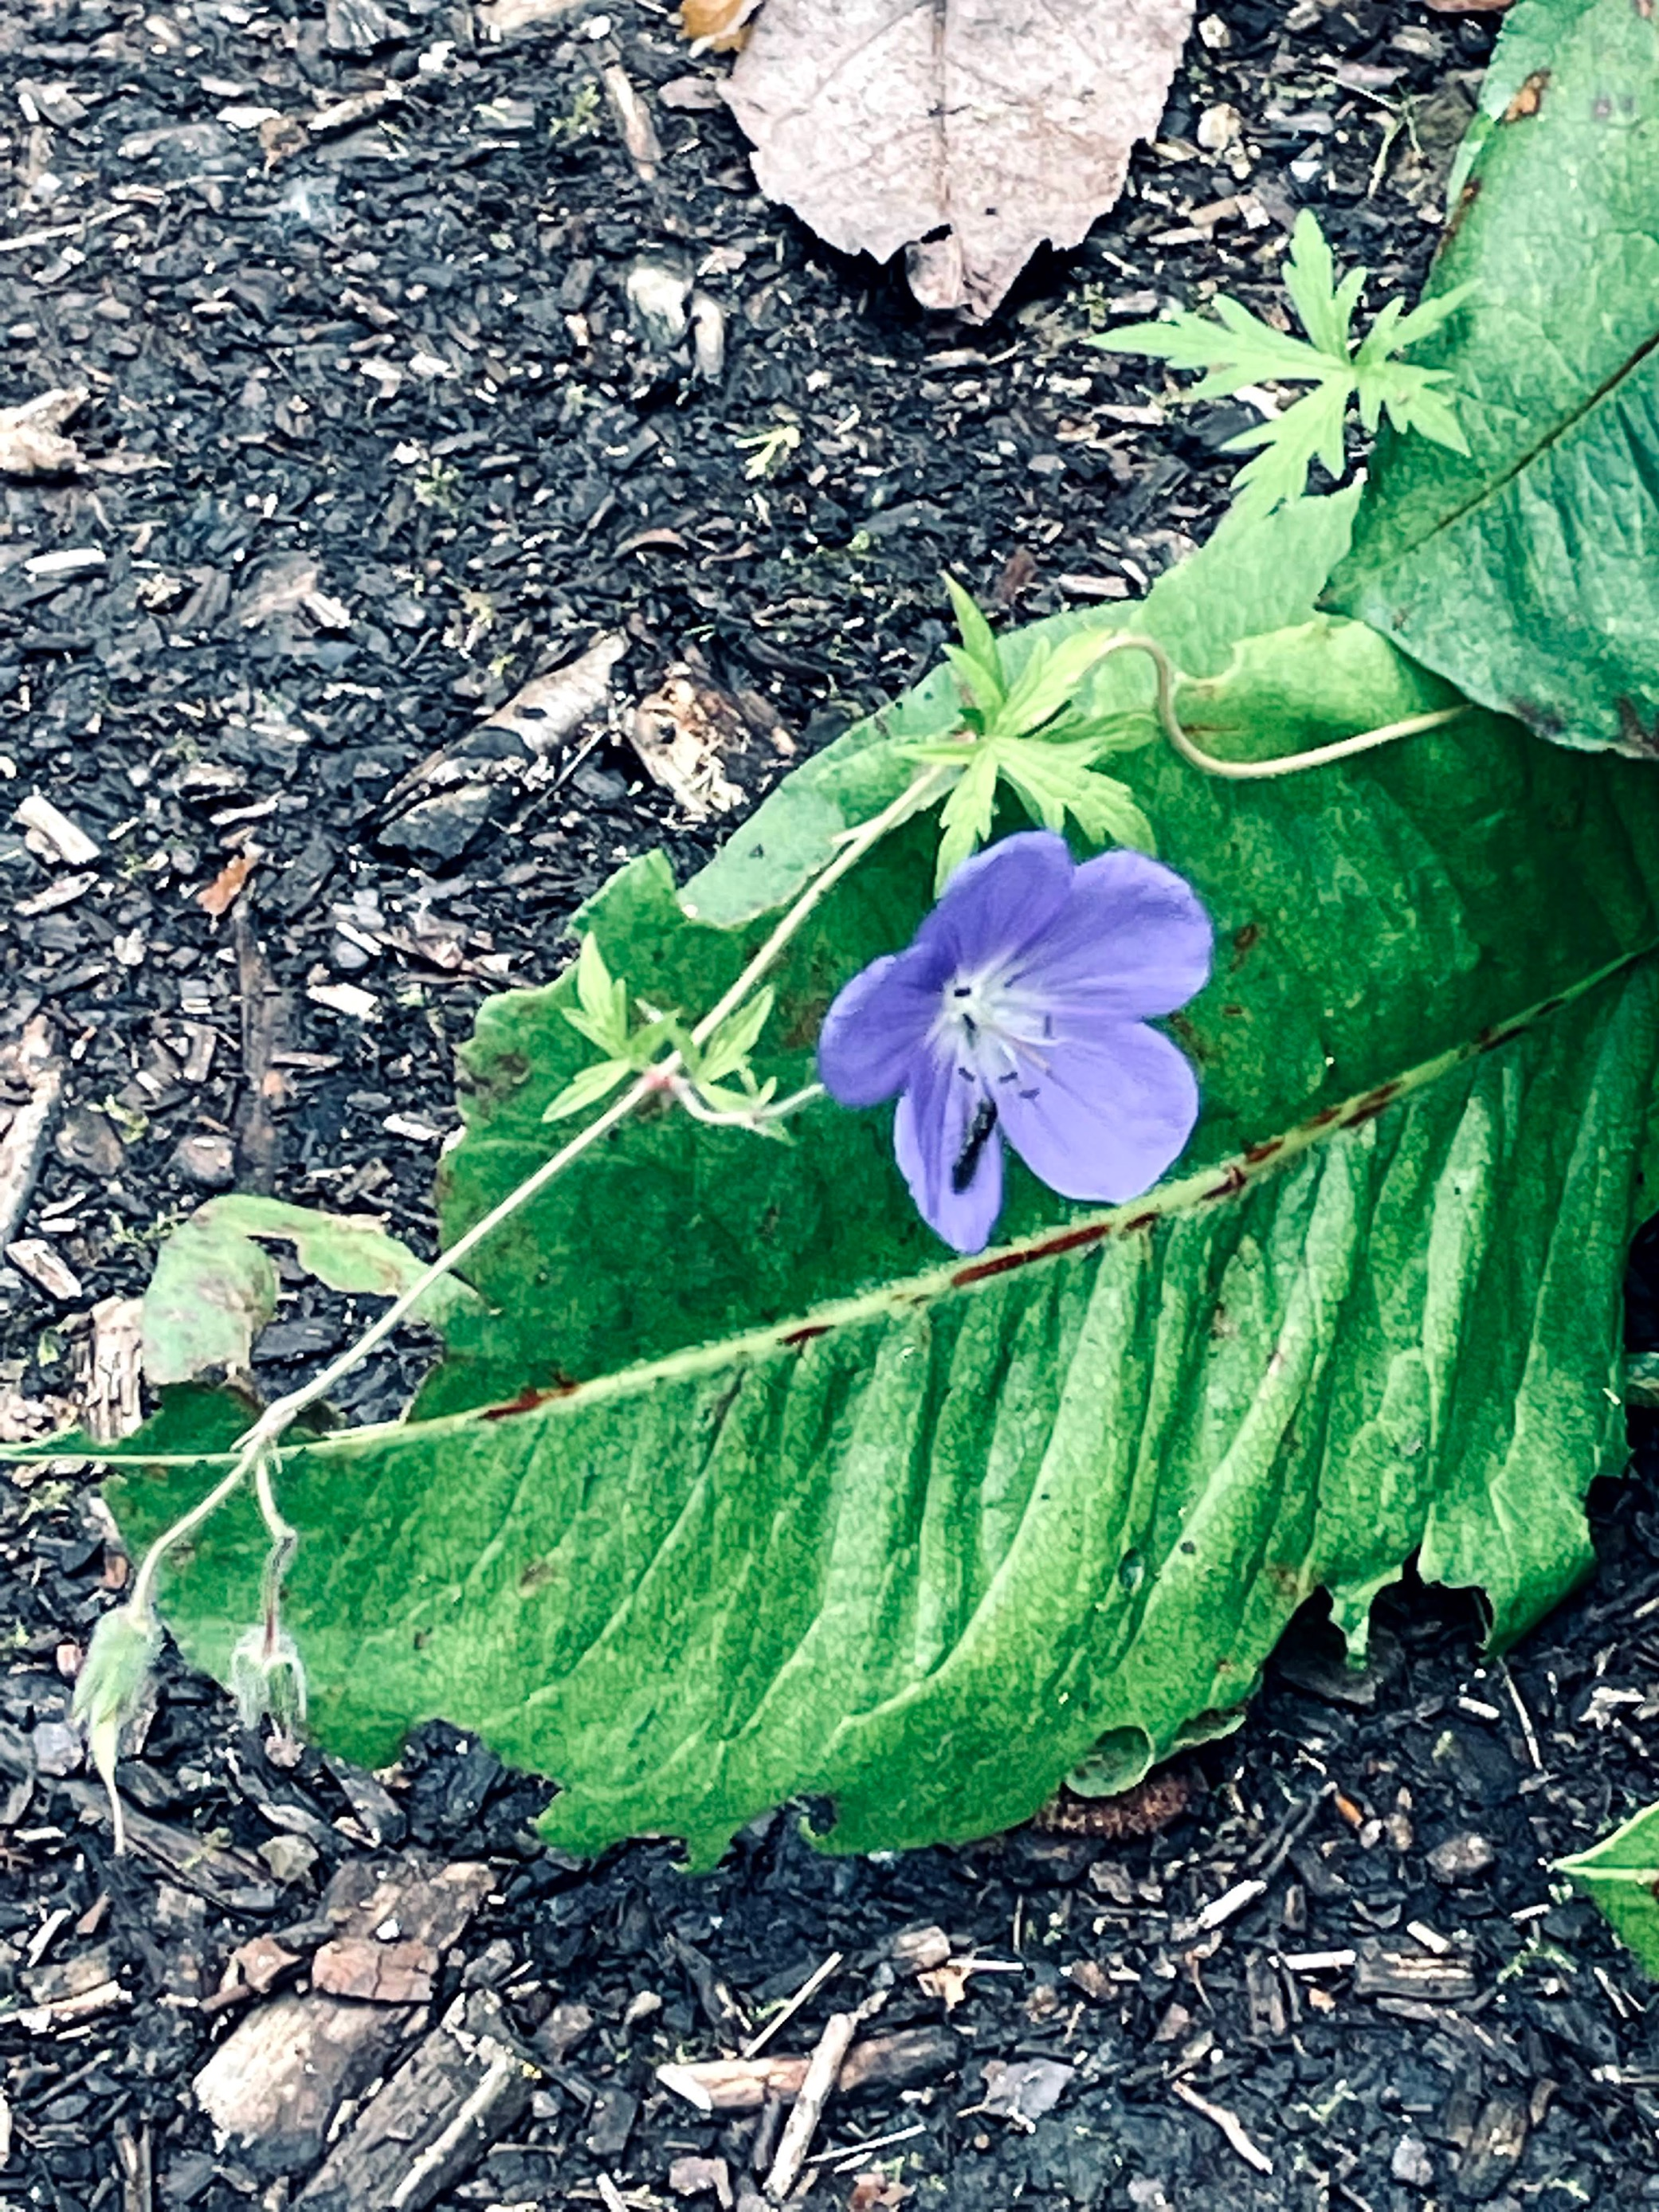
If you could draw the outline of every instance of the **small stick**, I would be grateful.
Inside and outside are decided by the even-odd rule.
[[[918,2122],[906,2128],[877,2136],[866,2142],[855,2142],[814,2154],[805,2162],[809,2167],[829,2164],[837,2172],[850,2171],[867,2155],[909,2140],[927,2131],[924,2124]]]
[[[740,2048],[744,2059],[753,2059],[773,2037],[817,1992],[841,1966],[845,1954],[839,1951],[832,1952],[810,1975],[789,2000],[752,2036]]]
[[[1171,2084],[1175,2094],[1191,2108],[1215,2125],[1237,2155],[1259,2173],[1270,2176],[1273,2171],[1273,2160],[1255,2144],[1235,2114],[1207,2100],[1184,2081],[1178,2080]]]
[[[805,2078],[785,2128],[765,2187],[766,2194],[775,2203],[784,2201],[798,2178],[825,2104],[833,2089],[859,2024],[858,2012],[832,2014],[809,2062]]]
[[[1512,1674],[1506,1665],[1502,1670],[1504,1684],[1516,1711],[1533,1769],[1540,1775],[1545,1770],[1539,1741],[1533,1722]]]

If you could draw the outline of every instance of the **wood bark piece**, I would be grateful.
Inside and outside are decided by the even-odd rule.
[[[1188,0],[846,0],[831,10],[811,0],[767,0],[726,88],[728,102],[755,148],[754,171],[763,191],[793,208],[836,247],[884,259],[908,246],[911,288],[924,306],[988,317],[1040,243],[1073,246],[1119,196],[1133,143],[1155,131],[1193,11]]]
[[[396,2004],[424,2004],[431,2000],[441,1959],[435,1950],[418,1942],[378,1942],[371,1938],[349,1937],[325,1942],[313,1956],[312,1969],[313,1986],[331,1996]]]
[[[521,2115],[542,2071],[514,2035],[496,1997],[480,1990],[457,2005],[366,2107],[296,2201],[313,2212],[420,2212],[465,2174]]]
[[[113,1443],[133,1432],[141,1423],[142,1299],[112,1297],[98,1302],[92,1309],[92,1335],[83,1416],[87,1433],[100,1442]]]
[[[51,1024],[41,1016],[35,1016],[0,1056],[0,1076],[27,1090],[27,1102],[14,1110],[9,1123],[0,1134],[0,1245],[10,1241],[28,1208],[50,1126],[62,1092],[64,1066],[54,1052]]]
[[[196,2098],[216,2129],[236,2142],[239,2152],[264,2179],[301,2172],[314,2164],[323,2150],[334,2112],[345,2097],[359,2093],[386,2063],[416,2015],[402,2008],[365,2005],[310,1993],[281,1996],[258,2005],[217,2048],[194,2079]]]
[[[72,440],[61,434],[64,424],[83,406],[89,394],[85,388],[52,389],[21,404],[0,410],[0,474],[25,477],[73,472],[83,465],[81,452]]]
[[[702,2112],[726,2113],[760,2110],[769,2096],[788,2102],[799,2094],[810,2061],[805,2056],[768,2055],[750,2058],[664,2064],[657,2069],[657,2081]],[[836,2086],[842,2095],[865,2090],[894,2090],[939,2078],[957,2065],[960,2051],[957,2036],[941,2027],[928,2026],[861,2039],[854,2044],[842,2063]]]
[[[577,659],[534,679],[459,740],[428,757],[397,782],[380,805],[380,842],[440,860],[454,860],[490,821],[522,799],[542,765],[586,722],[607,707],[612,672],[629,647],[620,633],[602,633]]]
[[[1434,2003],[1456,2003],[1470,2001],[1478,1994],[1478,1979],[1472,1967],[1462,1960],[1437,1958],[1418,1953],[1389,1952],[1376,1945],[1361,1946],[1354,1970],[1353,1991],[1358,1996],[1407,1998]]]
[[[489,0],[475,12],[488,40],[499,42],[552,28],[578,9],[587,4],[587,0]]]
[[[264,2179],[304,2172],[321,2157],[335,2111],[385,2068],[401,2039],[425,2021],[421,2007],[337,1997],[314,1990],[303,1995],[283,1995],[260,2004],[241,2021],[196,2077],[196,2095],[216,2127],[236,2139],[241,2154]],[[459,1940],[491,1883],[488,1868],[466,1861],[434,1869],[410,1853],[390,1866],[345,1861],[329,1885],[321,1909],[343,1941],[423,1945],[438,1955]]]

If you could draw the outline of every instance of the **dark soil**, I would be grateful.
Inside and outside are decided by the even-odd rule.
[[[945,562],[1006,614],[1139,593],[1219,512],[1244,408],[1166,409],[1161,373],[1091,349],[1089,334],[1224,288],[1267,307],[1296,207],[1314,202],[1340,254],[1376,269],[1375,298],[1419,283],[1492,22],[1377,3],[1223,5],[1203,19],[1155,148],[1080,253],[1039,263],[989,328],[927,320],[893,273],[842,261],[755,196],[738,136],[697,94],[665,7],[620,0],[500,46],[465,7],[80,2],[0,20],[8,79],[0,406],[82,383],[83,475],[6,485],[0,535],[0,765],[18,796],[46,796],[99,849],[76,864],[14,824],[0,831],[7,1038],[48,1015],[67,1084],[21,1237],[54,1252],[75,1288],[0,1269],[0,1400],[13,1435],[52,1423],[84,1389],[93,1306],[141,1290],[158,1237],[222,1179],[311,1204],[371,1206],[427,1247],[432,1161],[452,1125],[452,1055],[484,992],[556,972],[570,912],[624,858],[659,843],[689,867],[732,820],[690,824],[629,745],[628,708],[682,665],[734,743],[727,773],[752,796],[781,765],[777,732],[811,748],[938,658]],[[1417,1595],[1386,1607],[1373,1678],[1344,1680],[1311,1630],[1164,1834],[1118,1844],[1022,1834],[971,1850],[828,1862],[783,1813],[751,1832],[719,1875],[688,1881],[660,1844],[579,1869],[539,1850],[527,1827],[544,1794],[441,1729],[425,1731],[382,1790],[317,1757],[276,1765],[209,1686],[173,1668],[126,1781],[145,1847],[118,1860],[63,1721],[89,1626],[124,1578],[84,1471],[47,1470],[0,1487],[0,2015],[6,2071],[0,2197],[59,2209],[289,2203],[318,2161],[215,2137],[190,2084],[252,2000],[216,1996],[236,1947],[278,1935],[302,1984],[356,1869],[484,1860],[492,1887],[422,2004],[377,2010],[371,2074],[387,2074],[457,1995],[491,1990],[538,2069],[532,2102],[440,2203],[629,2203],[754,2186],[773,2117],[709,2121],[655,2083],[657,2063],[726,2051],[834,1950],[845,1960],[775,2046],[808,2051],[830,2012],[893,1984],[871,2034],[933,2028],[911,2084],[830,2104],[820,2148],[919,2132],[815,2181],[822,2204],[1195,2206],[1628,2205],[1659,2199],[1659,2069],[1632,1963],[1548,1871],[1649,1796],[1659,1534],[1644,1480],[1597,1495],[1602,1578],[1503,1670],[1480,1667],[1473,1622]],[[421,774],[515,690],[611,630],[628,641],[610,712],[495,781]],[[724,366],[641,332],[624,288],[642,255],[684,270],[721,312]],[[259,1354],[273,1391],[343,1343],[355,1316],[294,1283]],[[896,1931],[934,1923],[981,1971],[951,2014],[890,1954]],[[636,173],[598,82],[618,64],[649,103],[665,154],[654,181]],[[999,2111],[995,2065],[1031,2060],[1058,2101],[1032,2124]],[[1274,2169],[1258,2174],[1176,2085],[1233,2114]],[[290,121],[389,85],[402,96],[356,123]],[[1218,1926],[1194,1929],[1203,1907],[1246,1879],[1267,1887]],[[199,900],[239,857],[253,865],[226,917]],[[798,432],[764,476],[743,473],[769,428]],[[103,556],[76,575],[29,566],[73,549]],[[384,1373],[348,1396],[359,1413],[390,1401]]]

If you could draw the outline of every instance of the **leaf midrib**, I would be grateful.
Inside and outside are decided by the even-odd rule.
[[[1658,328],[1572,412],[1563,418],[1491,482],[1430,523],[1420,533],[1395,545],[1379,566],[1393,566],[1500,495],[1545,453],[1590,416],[1659,345]]]
[[[1659,951],[1658,939],[1623,955],[1553,994],[1385,1082],[1358,1093],[1289,1130],[1165,1184],[1143,1199],[1116,1206],[981,1255],[963,1259],[809,1310],[802,1315],[615,1370],[562,1389],[542,1391],[520,1403],[469,1408],[418,1423],[398,1420],[343,1431],[284,1449],[285,1462],[345,1456],[413,1437],[439,1438],[526,1413],[574,1410],[785,1349],[796,1348],[864,1322],[916,1310],[999,1275],[1054,1260],[1212,1203],[1237,1197],[1343,1131],[1375,1118],[1467,1062],[1509,1042]],[[155,1467],[228,1465],[234,1453],[131,1454],[131,1462]]]

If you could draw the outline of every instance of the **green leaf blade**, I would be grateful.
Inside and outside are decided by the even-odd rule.
[[[1611,747],[1651,757],[1659,743],[1659,53],[1651,23],[1623,0],[1521,0],[1505,18],[1462,172],[1462,192],[1425,301],[1393,331],[1395,344],[1422,341],[1423,365],[1449,373],[1457,392],[1457,443],[1431,404],[1412,426],[1442,433],[1431,447],[1395,428],[1380,440],[1350,556],[1331,582],[1330,605],[1370,622],[1487,707],[1519,715],[1538,735],[1572,747]]]
[[[1559,1480],[1560,1413],[1619,1371],[1618,1281],[1634,1175],[1622,1117],[1659,1062],[1659,969],[1644,961],[1546,1015],[1503,1048],[1418,1069],[1382,1119],[1361,1101],[1235,1178],[1185,1177],[1152,1206],[1102,1215],[1092,1241],[1041,1239],[994,1267],[968,1263],[513,1411],[329,1438],[288,1455],[283,1506],[305,1533],[289,1601],[324,1735],[358,1757],[386,1757],[401,1717],[438,1711],[561,1784],[546,1828],[565,1847],[589,1851],[641,1828],[680,1834],[706,1865],[744,1819],[799,1790],[835,1798],[835,1848],[858,1850],[988,1833],[1026,1815],[1099,1738],[1115,1746],[1121,1784],[1176,1741],[1194,1715],[1240,1701],[1294,1607],[1322,1582],[1340,1594],[1384,1580],[1455,1500],[1447,1489],[1474,1438],[1547,1543],[1571,1557],[1583,1486],[1620,1449],[1617,1408],[1598,1414]],[[250,1510],[204,1532],[180,1620],[191,1655],[209,1664],[256,1586],[264,1534]],[[1512,1279],[1522,1298],[1547,1281],[1571,1326],[1550,1359],[1483,1318]],[[1558,1224],[1545,1244],[1463,1233],[1468,1160],[1504,1164],[1487,1195],[1509,1221]],[[191,1493],[178,1471],[124,1477],[117,1509],[141,1533]],[[1511,1629],[1551,1598],[1521,1563],[1481,1556],[1482,1578]],[[1574,1164],[1564,1158],[1538,1087],[1569,1095],[1587,1124]],[[958,1395],[970,1375],[1006,1378],[989,1401]],[[468,1612],[444,1597],[464,1574]]]

